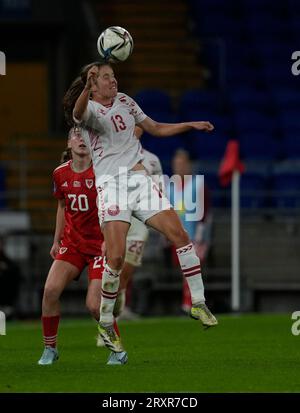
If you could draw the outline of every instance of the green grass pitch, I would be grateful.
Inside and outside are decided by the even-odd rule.
[[[299,355],[300,336],[292,336],[291,331],[292,322],[290,313],[285,315],[262,315],[218,316],[220,326],[204,331],[198,322],[184,317],[172,318],[143,319],[140,321],[119,323],[124,345],[129,353],[129,363],[124,366],[106,366],[108,350],[95,347],[96,326],[92,320],[62,320],[59,335],[60,360],[51,366],[38,366],[37,363],[42,351],[40,322],[8,322],[6,336],[0,336],[0,392],[106,392],[238,392],[300,392]]]

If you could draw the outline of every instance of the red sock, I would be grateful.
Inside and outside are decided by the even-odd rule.
[[[43,335],[44,343],[45,346],[49,346],[54,348],[56,347],[57,335],[58,328],[60,317],[59,315],[55,316],[42,316]]]
[[[116,320],[114,320],[114,325],[113,323],[114,327],[114,328],[118,336],[120,337],[120,333]]]

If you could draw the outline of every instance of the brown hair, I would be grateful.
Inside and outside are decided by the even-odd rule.
[[[67,146],[65,150],[63,151],[61,155],[60,162],[61,164],[66,162],[72,159],[72,150],[71,148]],[[68,137],[68,143],[74,133],[77,134],[80,132],[80,128],[81,127],[75,126],[69,130]]]
[[[103,61],[99,61],[88,64],[81,69],[80,75],[74,80],[69,88],[65,94],[63,100],[63,105],[64,113],[66,121],[69,126],[74,126],[73,115],[73,109],[77,100],[84,88],[87,80],[87,76],[88,72],[93,66],[97,66],[99,68],[102,66],[110,66],[110,64]]]
[[[71,148],[66,148],[62,153],[61,155],[60,162],[62,164],[72,159],[72,157]]]

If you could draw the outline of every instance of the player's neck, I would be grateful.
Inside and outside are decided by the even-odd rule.
[[[86,170],[91,166],[92,162],[90,159],[84,158],[76,158],[72,160],[71,167],[74,172],[82,172]]]

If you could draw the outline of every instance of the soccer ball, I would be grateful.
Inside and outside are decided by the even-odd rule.
[[[97,43],[97,49],[100,55],[105,61],[115,63],[124,61],[129,57],[132,52],[133,48],[133,40],[129,32],[125,29],[119,26],[111,26],[103,31],[98,38]]]

